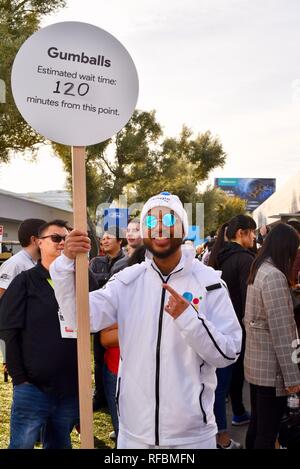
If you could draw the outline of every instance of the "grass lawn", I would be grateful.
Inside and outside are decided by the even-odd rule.
[[[11,380],[9,383],[5,383],[3,379],[3,373],[0,371],[0,449],[4,449],[7,448],[9,440],[9,431],[10,413],[12,393],[12,387]],[[113,430],[109,414],[102,412],[96,412],[94,415],[94,440],[95,448],[104,448],[109,449],[114,448],[114,443],[107,435]],[[78,433],[74,430],[72,433],[72,440],[73,448],[80,448],[80,441]]]

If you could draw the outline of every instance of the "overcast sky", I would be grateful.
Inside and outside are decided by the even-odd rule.
[[[182,124],[188,125],[196,134],[208,130],[219,137],[228,156],[226,166],[211,175],[210,180],[215,176],[228,177],[276,177],[279,186],[300,168],[300,60],[300,0],[108,0],[69,0],[68,7],[44,21],[43,26],[61,21],[77,20],[94,24],[110,32],[122,42],[133,58],[139,75],[140,89],[138,108],[144,110],[156,110],[158,119],[168,136],[179,134]],[[10,167],[0,166],[0,188],[18,192],[63,189],[64,179],[60,162],[44,153],[35,165],[14,162]],[[22,169],[22,178],[15,177],[19,165]],[[54,178],[49,178],[50,167]]]

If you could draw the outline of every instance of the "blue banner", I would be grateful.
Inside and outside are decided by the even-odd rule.
[[[271,196],[276,190],[276,179],[266,178],[215,178],[215,187],[220,188],[230,196],[236,196],[242,199],[247,201],[246,207],[247,211],[253,211],[261,204]]]
[[[103,222],[103,230],[106,231],[111,227],[114,226],[125,229],[127,228],[128,220],[128,209],[122,208],[107,208],[109,209],[104,209]]]

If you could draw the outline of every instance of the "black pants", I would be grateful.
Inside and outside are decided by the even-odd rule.
[[[95,382],[94,401],[96,401],[98,407],[107,407],[107,403],[104,390],[103,381],[103,372],[104,358],[105,348],[101,345],[100,340],[100,332],[93,334],[94,356],[94,372]]]
[[[276,392],[274,387],[267,387],[250,384],[251,412],[251,419],[246,437],[246,449],[274,449],[276,440],[286,405],[286,397],[276,397]]]
[[[245,343],[244,338],[243,341],[241,353],[238,359],[233,366],[232,374],[229,391],[230,398],[232,407],[232,411],[234,415],[239,416],[243,415],[246,411],[243,403],[243,396],[244,374],[244,365]]]

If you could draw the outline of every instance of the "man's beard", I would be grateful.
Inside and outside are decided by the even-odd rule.
[[[170,246],[167,250],[162,252],[160,251],[156,251],[153,247],[151,243],[148,244],[148,239],[144,239],[144,243],[147,249],[152,253],[154,257],[161,259],[163,259],[167,258],[176,252],[178,249],[182,244],[182,239],[178,238],[173,238]]]

